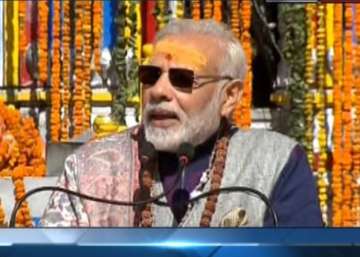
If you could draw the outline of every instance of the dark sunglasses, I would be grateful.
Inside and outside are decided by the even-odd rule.
[[[169,80],[174,87],[181,89],[188,89],[197,88],[204,85],[208,83],[216,82],[222,80],[233,80],[233,78],[229,76],[224,76],[202,75],[195,75],[194,71],[189,69],[183,68],[170,68],[168,71]],[[139,65],[139,78],[140,82],[146,86],[154,86],[161,76],[163,72],[161,68],[157,66],[149,65]],[[207,81],[199,83],[198,79],[210,79]]]

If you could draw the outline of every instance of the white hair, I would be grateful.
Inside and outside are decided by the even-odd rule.
[[[219,48],[223,50],[222,60],[217,63],[217,70],[220,76],[230,76],[235,79],[244,80],[247,68],[244,51],[239,41],[232,32],[225,24],[216,22],[216,21],[209,19],[204,19],[197,21],[190,19],[173,19],[164,28],[157,33],[155,43],[169,36],[186,36],[189,34],[193,34],[209,36],[217,40]]]

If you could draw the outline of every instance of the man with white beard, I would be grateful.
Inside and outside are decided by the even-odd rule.
[[[273,226],[273,216],[258,195],[241,192],[218,192],[223,187],[248,187],[264,194],[278,218],[278,226],[322,226],[322,221],[314,179],[303,150],[294,140],[273,132],[258,130],[243,130],[233,127],[231,118],[236,105],[241,100],[242,82],[246,73],[246,64],[242,47],[232,33],[222,25],[210,20],[178,20],[170,23],[158,33],[150,63],[139,67],[139,78],[143,88],[143,121],[141,126],[130,129],[126,132],[90,142],[67,158],[64,172],[59,180],[58,186],[104,199],[122,201],[135,201],[144,200],[164,194],[157,202],[148,202],[135,208],[95,202],[57,192],[53,193],[42,220],[43,226],[139,226],[143,227],[160,226],[203,227]],[[178,154],[184,143],[193,146],[194,154],[184,167],[180,165]],[[209,190],[218,191],[196,201],[190,200]]]

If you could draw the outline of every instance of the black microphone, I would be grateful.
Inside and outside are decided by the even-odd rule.
[[[189,143],[182,143],[179,148],[177,152],[177,155],[180,166],[183,167],[187,165],[194,157],[195,153],[195,149],[194,146]]]
[[[190,194],[185,188],[185,168],[194,157],[195,153],[195,149],[194,146],[188,143],[182,143],[177,151],[177,155],[179,163],[179,169],[181,172],[181,185],[179,189],[175,190],[172,199],[172,205],[171,207],[173,211],[175,217],[178,222],[185,215],[190,198]]]
[[[139,155],[141,164],[145,166],[149,164],[149,162],[157,158],[157,152],[155,149],[154,145],[150,142],[144,139],[139,145]]]

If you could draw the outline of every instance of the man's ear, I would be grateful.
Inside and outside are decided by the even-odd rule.
[[[223,90],[224,90],[224,95],[223,104],[221,110],[221,116],[230,119],[232,114],[236,107],[242,96],[242,89],[243,85],[241,81],[239,80],[235,80],[225,86]]]

